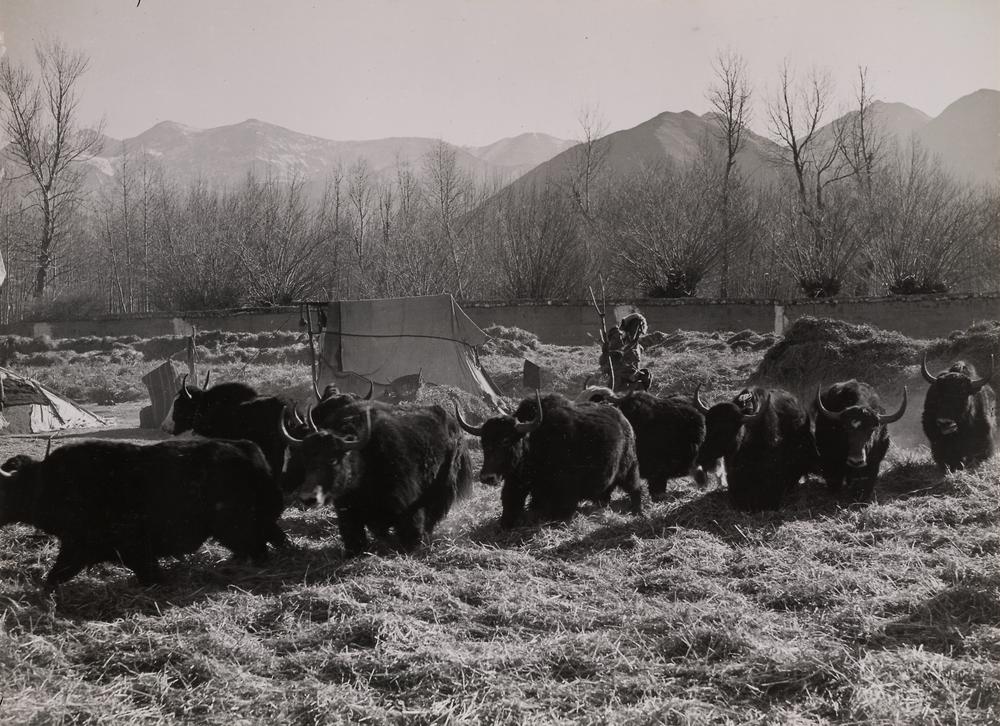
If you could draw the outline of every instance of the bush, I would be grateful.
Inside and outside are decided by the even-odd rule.
[[[816,298],[814,299],[834,297],[839,293],[842,287],[842,280],[831,276],[814,276],[800,278],[799,282],[800,288],[808,298]]]
[[[913,275],[907,275],[895,279],[889,286],[890,293],[894,295],[906,295],[940,293],[947,293],[950,287],[943,281],[939,279],[931,277],[923,276],[919,278]]]
[[[677,298],[694,297],[702,275],[682,270],[668,270],[657,282],[646,290],[647,296],[653,298]]]

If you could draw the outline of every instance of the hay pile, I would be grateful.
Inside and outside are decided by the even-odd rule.
[[[759,351],[772,347],[779,338],[772,333],[761,334],[748,329],[734,333],[717,331],[712,333],[676,330],[672,333],[655,331],[642,338],[641,342],[647,355],[656,357],[671,353],[722,351],[728,352]]]
[[[887,331],[864,324],[853,324],[831,319],[806,317],[795,321],[781,341],[768,350],[750,379],[751,384],[784,388],[800,395],[808,391],[811,396],[817,384],[827,384],[852,378],[862,380],[878,388],[897,385],[904,379],[918,375],[920,356],[929,345],[928,341],[914,340],[894,331]]]
[[[954,331],[946,339],[935,341],[928,347],[928,367],[934,374],[945,369],[953,362],[960,359],[973,364],[980,375],[985,375],[989,372],[991,355],[995,357],[1000,367],[1000,320],[978,322],[965,331]]]

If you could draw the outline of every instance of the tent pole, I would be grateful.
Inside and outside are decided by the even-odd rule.
[[[318,390],[317,367],[316,354],[314,338],[314,331],[312,321],[312,308],[310,304],[305,304],[305,314],[310,353],[310,368],[311,382],[313,390]]]

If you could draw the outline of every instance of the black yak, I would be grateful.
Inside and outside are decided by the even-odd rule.
[[[739,402],[732,401],[719,403],[709,408],[700,399],[699,386],[694,395],[694,403],[706,420],[706,436],[697,456],[696,482],[704,486],[706,479],[705,468],[716,468],[719,459],[723,458],[730,497],[735,507],[742,510],[756,511],[779,509],[787,492],[816,465],[816,449],[808,415],[793,395],[783,390],[754,389],[754,394],[761,404],[755,413],[746,413]]]
[[[815,405],[815,437],[821,473],[829,486],[837,490],[846,483],[851,495],[864,501],[872,496],[882,461],[890,444],[888,425],[901,419],[907,407],[907,391],[904,386],[902,402],[894,414],[886,414],[878,395],[868,384],[853,379],[833,384],[823,393],[818,387]]]
[[[477,428],[465,422],[456,406],[456,414],[461,425],[467,432],[481,438],[484,456],[479,480],[496,485],[503,478],[501,527],[510,529],[517,523],[529,498],[532,509],[549,519],[567,519],[574,513],[580,500],[589,500],[607,505],[615,486],[620,487],[630,496],[632,513],[642,514],[642,496],[632,427],[615,407],[593,403],[576,404],[559,394],[550,394],[543,398],[523,400],[513,416],[493,417]]]
[[[991,355],[990,373],[984,378],[978,378],[975,368],[965,361],[957,361],[946,371],[935,376],[928,372],[925,352],[921,365],[922,376],[931,384],[926,395],[922,418],[923,431],[929,440],[932,456],[937,466],[945,471],[960,470],[990,458],[995,450],[996,420],[994,391],[988,384],[994,373],[993,359]]]
[[[304,469],[304,480],[299,494],[304,501],[322,504],[331,499],[338,516],[338,524],[347,554],[353,556],[365,551],[368,542],[366,528],[377,536],[385,536],[393,528],[404,550],[412,551],[424,540],[429,540],[437,524],[446,516],[454,502],[468,494],[472,484],[472,463],[458,424],[447,411],[436,405],[386,416],[372,409],[369,402],[360,401],[349,405],[342,412],[347,418],[362,412],[362,424],[355,433],[323,429],[317,430],[301,439],[290,435],[284,427],[284,418],[276,418]]]
[[[88,441],[64,445],[42,461],[18,459],[12,471],[0,470],[0,525],[18,522],[32,525],[60,539],[60,550],[45,582],[48,589],[68,580],[93,563],[118,561],[133,571],[142,585],[162,580],[157,558],[193,553],[211,536],[235,555],[259,560],[266,555],[268,542],[281,548],[289,542],[277,523],[282,507],[282,499],[259,448],[251,442],[186,440],[144,445],[115,441]]]
[[[262,450],[275,479],[286,489],[298,487],[298,481],[289,482],[283,475],[287,445],[276,423],[289,407],[290,402],[280,397],[259,395],[253,387],[239,382],[226,382],[203,390],[187,386],[185,376],[163,428],[169,433],[177,435],[189,430],[208,438],[235,440],[244,439],[256,443]]]
[[[635,391],[621,395],[614,394],[609,388],[588,388],[577,398],[577,402],[609,403],[619,409],[633,428],[640,475],[648,482],[650,494],[655,498],[664,495],[668,478],[689,475],[706,432],[704,416],[688,400],[676,395],[658,397],[643,391]]]

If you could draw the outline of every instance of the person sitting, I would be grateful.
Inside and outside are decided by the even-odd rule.
[[[639,313],[631,313],[623,318],[619,323],[608,331],[599,361],[601,371],[609,380],[609,386],[616,392],[638,390],[648,390],[651,383],[651,376],[648,369],[640,368],[642,355],[641,337],[647,333],[648,325],[644,316]]]

